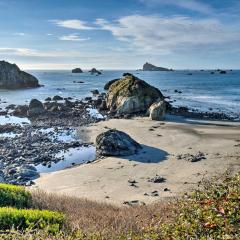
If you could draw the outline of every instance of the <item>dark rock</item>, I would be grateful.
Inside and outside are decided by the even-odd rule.
[[[63,100],[63,98],[57,95],[53,97],[52,100],[54,101],[58,101]]]
[[[150,182],[157,183],[162,183],[166,181],[166,179],[164,177],[156,175],[155,177],[151,178],[150,177],[148,181]]]
[[[52,100],[51,97],[48,97],[44,100],[47,101],[51,101]]]
[[[21,179],[30,180],[31,180],[35,179],[39,177],[39,173],[37,172],[36,168],[30,165],[28,165],[20,167],[17,171],[17,173]]]
[[[87,101],[91,101],[92,99],[92,97],[85,97],[86,102]]]
[[[221,74],[226,74],[228,72],[221,70],[223,71],[218,72]]]
[[[0,88],[7,89],[12,89],[29,88],[33,88],[40,87],[38,80],[33,76],[30,74],[20,70],[18,66],[15,64],[11,64],[7,62],[3,61],[0,61]]]
[[[111,85],[117,81],[120,80],[119,77],[118,79],[114,79],[105,84],[104,89],[104,90],[108,90]]]
[[[107,105],[106,100],[103,100],[100,106],[99,105],[99,110],[103,111],[107,110]]]
[[[30,117],[41,114],[44,112],[44,107],[42,103],[41,101],[40,103],[40,101],[36,99],[32,99],[30,102],[29,106],[28,115]]]
[[[98,154],[104,156],[124,156],[131,155],[137,153],[138,150],[142,148],[141,145],[134,140],[128,135],[125,133],[121,131],[115,130],[109,130],[97,136],[96,141],[96,146]]]
[[[15,116],[22,117],[26,117],[29,109],[30,108],[26,105],[21,105],[17,106],[14,110],[12,114]]]
[[[103,74],[95,68],[92,68],[89,72],[92,74],[99,74],[97,75]]]
[[[124,77],[129,76],[135,76],[133,74],[126,72],[125,74],[124,72],[122,76]]]
[[[143,71],[171,71],[171,70],[166,68],[160,67],[155,66],[150,63],[146,62],[143,66]]]
[[[179,155],[177,157],[178,160],[182,160],[183,159],[190,162],[196,162],[206,159],[205,154],[201,152],[198,152],[198,153],[194,155],[192,154],[187,154],[189,153],[185,154]]]
[[[99,90],[95,89],[96,90],[92,90],[91,93],[94,95],[99,95]]]
[[[70,108],[74,106],[74,103],[70,101],[67,99],[66,99],[64,104],[66,107],[70,107]]]
[[[82,69],[80,68],[76,68],[72,70],[72,73],[83,73]]]
[[[73,83],[85,83],[82,81],[73,81]]]

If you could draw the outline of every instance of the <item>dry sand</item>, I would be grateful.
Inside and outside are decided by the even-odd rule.
[[[79,197],[116,204],[121,204],[126,201],[138,200],[145,203],[149,203],[171,197],[175,197],[184,192],[189,191],[193,188],[197,188],[198,183],[201,179],[224,173],[229,168],[235,171],[240,170],[240,125],[227,122],[212,122],[207,124],[203,122],[194,123],[174,121],[166,121],[162,122],[152,121],[147,118],[137,118],[131,120],[115,119],[95,124],[79,129],[80,137],[87,141],[94,142],[97,135],[109,128],[115,128],[123,131],[127,133],[134,139],[143,145],[143,149],[136,155],[125,157],[110,157],[91,163],[52,173],[42,174],[40,178],[36,180],[36,187],[51,192]],[[190,162],[184,159],[178,160],[176,155],[183,154],[195,154],[199,151],[203,152],[207,158],[198,162]],[[157,175],[160,175],[167,179],[165,183],[152,183],[147,180]],[[136,186],[130,186],[128,180],[136,180]],[[159,196],[152,196],[152,191],[158,191]],[[165,187],[171,191],[164,191]]]

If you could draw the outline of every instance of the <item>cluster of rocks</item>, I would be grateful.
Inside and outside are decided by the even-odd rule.
[[[74,100],[74,101],[70,98],[63,98],[59,96],[50,97],[46,98],[44,102],[42,102],[36,99],[32,99],[29,105],[12,106],[12,115],[20,117],[29,117],[34,125],[43,126],[79,126],[97,122],[101,119],[92,116],[89,109],[95,108],[102,112],[103,115],[106,114],[106,95],[98,93],[94,98],[88,97],[83,100]]]
[[[100,75],[103,73],[95,68],[92,68],[92,69],[88,71],[92,74]],[[83,73],[83,70],[80,68],[76,68],[72,70],[72,73]]]
[[[51,164],[63,160],[63,156],[56,157],[58,152],[66,151],[71,148],[76,148],[82,146],[88,146],[89,144],[84,144],[76,140],[69,142],[65,142],[57,139],[52,133],[47,131],[45,132],[38,128],[28,125],[21,127],[19,125],[17,126],[18,132],[17,136],[11,137],[0,137],[0,166],[1,168],[0,175],[5,181],[9,183],[25,185],[31,180],[35,179],[39,175],[33,165],[37,165],[41,164],[45,166],[51,167]],[[55,128],[54,131],[56,134],[63,129]]]
[[[206,157],[204,153],[202,152],[198,152],[198,153],[194,155],[195,154],[188,154],[190,153],[185,154],[181,154],[177,156],[178,161],[179,160],[183,160],[181,159],[191,162],[196,162],[206,159]]]

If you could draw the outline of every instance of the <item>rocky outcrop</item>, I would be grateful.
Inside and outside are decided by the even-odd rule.
[[[127,134],[121,131],[115,130],[109,130],[97,136],[96,141],[96,145],[97,153],[101,156],[124,156],[131,155],[137,153],[138,150],[142,148],[141,145],[134,140]]]
[[[98,75],[103,74],[95,68],[92,68],[89,72],[92,74],[97,74]]]
[[[118,79],[114,79],[106,83],[104,87],[104,90],[108,90],[111,85],[117,81],[120,80],[119,77]]]
[[[33,76],[28,73],[25,72],[20,70],[18,66],[15,64],[11,64],[7,62],[3,61],[0,61],[0,88],[5,89],[14,89],[29,88],[33,88],[40,87],[38,80]]]
[[[30,102],[29,106],[28,115],[30,117],[36,116],[42,114],[44,111],[44,107],[42,103],[41,101],[40,103],[40,101],[36,99],[32,99]]]
[[[72,73],[83,73],[82,69],[80,68],[76,68],[72,70]]]
[[[150,106],[149,111],[150,119],[152,120],[161,121],[165,119],[166,105],[165,101],[162,101],[154,103]]]
[[[155,102],[163,100],[163,96],[161,92],[156,88],[150,85],[144,81],[138,78],[133,75],[129,74],[117,81],[110,85],[107,95],[107,106],[112,113],[127,114],[137,113],[142,112],[147,112],[148,108]]]
[[[166,68],[160,67],[155,66],[150,63],[146,62],[143,66],[143,71],[171,71],[171,70]]]

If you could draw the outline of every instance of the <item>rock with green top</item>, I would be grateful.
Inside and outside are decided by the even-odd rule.
[[[109,87],[107,95],[107,106],[111,112],[121,114],[130,114],[134,113],[147,112],[148,108],[155,102],[163,100],[163,96],[161,92],[156,88],[150,85],[144,81],[138,78],[131,74],[125,74],[125,76],[111,84]]]

